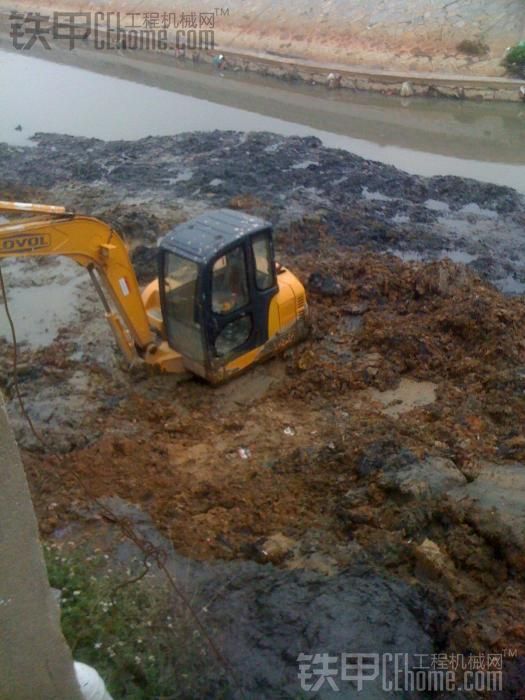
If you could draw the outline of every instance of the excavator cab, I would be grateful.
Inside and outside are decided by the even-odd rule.
[[[267,357],[283,350],[304,337],[308,327],[305,291],[299,280],[287,269],[275,263],[271,223],[238,211],[224,209],[209,212],[178,226],[163,239],[159,248],[159,275],[141,293],[125,242],[116,231],[100,220],[66,211],[64,207],[41,204],[0,201],[0,211],[26,215],[16,222],[0,223],[0,259],[11,257],[67,256],[88,270],[116,342],[130,364],[141,361],[165,372],[176,373],[192,372],[212,383],[222,382]]]
[[[272,225],[268,222],[241,212],[225,209],[211,211],[178,226],[161,241],[159,253],[158,297],[161,312],[152,315],[162,318],[162,333],[171,348],[180,354],[185,368],[213,383],[222,382],[234,374],[301,339],[307,331],[305,292],[303,286],[291,272],[275,264]],[[145,289],[142,298],[151,317],[151,297],[154,287]]]

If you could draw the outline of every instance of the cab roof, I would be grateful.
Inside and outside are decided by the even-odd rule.
[[[178,225],[164,237],[160,245],[164,248],[186,255],[201,262],[207,262],[223,249],[244,237],[272,227],[271,223],[260,218],[239,211],[226,209],[208,211],[193,219]]]

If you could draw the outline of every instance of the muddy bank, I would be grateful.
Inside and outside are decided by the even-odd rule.
[[[140,232],[140,243],[151,242],[182,217],[210,206],[228,206],[234,198],[251,198],[253,211],[269,217],[276,224],[281,241],[291,234],[294,224],[311,223],[313,232],[305,232],[301,245],[315,247],[320,230],[344,246],[361,246],[374,251],[401,251],[404,256],[425,259],[447,256],[464,262],[505,291],[522,291],[525,280],[523,227],[525,222],[525,198],[509,188],[452,177],[424,178],[338,150],[323,147],[318,139],[285,137],[264,133],[213,132],[188,134],[172,137],[153,137],[131,142],[113,142],[52,135],[37,135],[35,148],[0,146],[2,187],[8,191],[23,186],[84,213],[94,214],[121,224],[132,239]]]
[[[92,497],[122,499],[115,504],[168,549],[181,578],[210,601],[210,626],[245,682],[248,697],[298,697],[296,653],[386,651],[412,654],[513,652],[506,660],[503,697],[515,699],[523,686],[525,572],[525,399],[525,305],[520,295],[505,295],[495,287],[519,289],[524,280],[523,245],[524,201],[514,190],[456,178],[421,178],[320,145],[318,140],[217,132],[111,143],[45,134],[33,148],[1,147],[0,179],[6,196],[53,202],[108,219],[129,241],[142,282],[155,275],[154,242],[177,222],[208,207],[228,205],[263,215],[276,223],[278,257],[307,284],[314,328],[307,342],[223,387],[123,370],[92,293],[80,286],[75,293],[78,312],[38,349],[30,340],[20,348],[20,388],[35,422],[51,444],[43,451],[16,415],[8,342],[3,343],[0,375],[21,444],[43,535],[60,541],[85,534],[85,482]],[[53,282],[53,269],[31,261],[8,266],[9,290]],[[366,697],[387,697],[376,684]]]

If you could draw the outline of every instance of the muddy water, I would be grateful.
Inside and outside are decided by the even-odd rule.
[[[54,48],[43,60],[32,51],[30,56],[0,50],[0,86],[2,97],[0,120],[0,141],[21,145],[36,131],[58,132],[109,139],[135,139],[150,135],[163,135],[195,130],[227,129],[242,130],[266,130],[288,135],[317,135],[326,145],[346,149],[364,157],[392,164],[410,172],[423,175],[452,174],[508,185],[525,192],[525,106],[518,104],[492,104],[419,99],[403,100],[397,98],[329,91],[321,85],[312,87],[230,72],[221,75],[208,66],[189,68],[169,57],[159,58],[154,62],[128,55],[115,55],[85,50],[64,53]]]
[[[15,326],[18,343],[28,343],[32,347],[42,347],[52,344],[60,330],[78,319],[78,299],[81,289],[89,285],[89,279],[83,270],[70,260],[56,258],[52,260],[11,260],[1,262],[6,286],[9,309]],[[11,339],[11,332],[3,304],[0,308],[0,338]]]
[[[42,347],[52,344],[61,328],[72,322],[77,316],[76,303],[81,285],[87,282],[75,262],[59,258],[45,261],[12,259],[1,261],[7,295],[8,308],[15,326],[17,341],[23,344],[27,343],[32,347]],[[0,337],[11,341],[11,329],[0,293]],[[0,224],[5,223],[6,218],[0,215]],[[41,290],[45,286],[45,293]]]

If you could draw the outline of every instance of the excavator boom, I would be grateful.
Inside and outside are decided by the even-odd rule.
[[[108,321],[125,356],[131,361],[138,355],[144,358],[157,350],[142,300],[140,291],[125,243],[113,229],[98,219],[70,214],[61,207],[5,202],[0,201],[0,211],[35,213],[36,217],[25,218],[17,223],[5,223],[0,226],[0,259],[10,257],[67,256],[88,269],[104,305]],[[113,311],[105,295],[108,295],[118,313]]]

